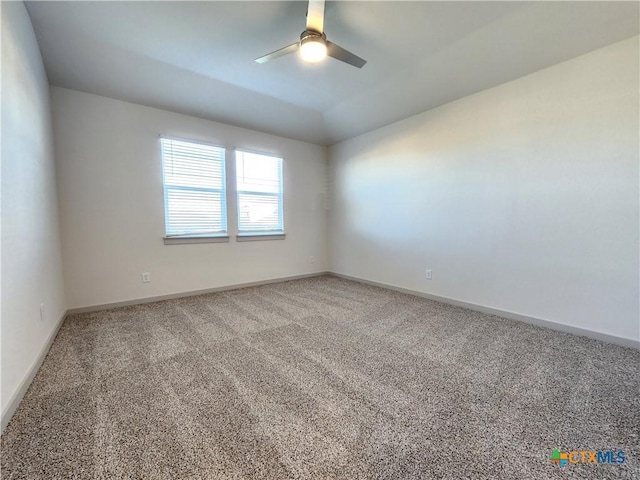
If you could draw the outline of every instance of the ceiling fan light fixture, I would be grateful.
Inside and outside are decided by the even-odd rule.
[[[327,55],[327,49],[326,40],[324,34],[321,34],[314,32],[305,31],[301,37],[300,44],[300,53],[303,60],[309,63],[317,63],[323,60]]]

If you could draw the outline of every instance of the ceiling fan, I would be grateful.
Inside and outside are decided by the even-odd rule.
[[[366,61],[358,56],[327,40],[323,30],[325,0],[309,0],[307,15],[306,28],[300,36],[300,41],[292,44],[256,59],[256,63],[264,63],[270,60],[295,52],[299,50],[303,60],[310,63],[317,63],[329,56],[353,66],[360,68],[365,65]]]

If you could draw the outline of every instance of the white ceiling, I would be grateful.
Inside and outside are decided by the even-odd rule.
[[[324,31],[329,39],[369,61],[361,70],[330,58],[320,65],[304,65],[295,54],[258,65],[253,59],[296,41],[304,28],[307,3],[295,1],[263,2],[115,2],[27,2],[27,8],[33,23],[51,84],[129,101],[319,144],[332,144],[470,94],[519,77],[595,49],[639,34],[639,2],[377,2],[327,2]]]

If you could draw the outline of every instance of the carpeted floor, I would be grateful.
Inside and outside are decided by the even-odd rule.
[[[640,478],[640,352],[462,309],[399,293],[328,276],[73,316],[66,320],[34,382],[2,437],[2,479],[303,479],[503,479]],[[554,450],[623,450],[628,461],[623,465],[568,464],[561,468],[548,460]]]

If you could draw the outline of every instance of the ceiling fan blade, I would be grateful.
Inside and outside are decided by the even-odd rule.
[[[325,0],[309,0],[309,4],[307,14],[306,29],[315,31],[319,33],[323,33],[324,16]]]
[[[268,61],[297,51],[299,47],[299,43],[297,42],[295,43],[275,51],[263,56],[254,60],[258,63],[264,63]]]
[[[339,46],[336,44],[326,40],[327,50],[327,55],[351,65],[358,68],[362,68],[367,62],[363,59]]]

